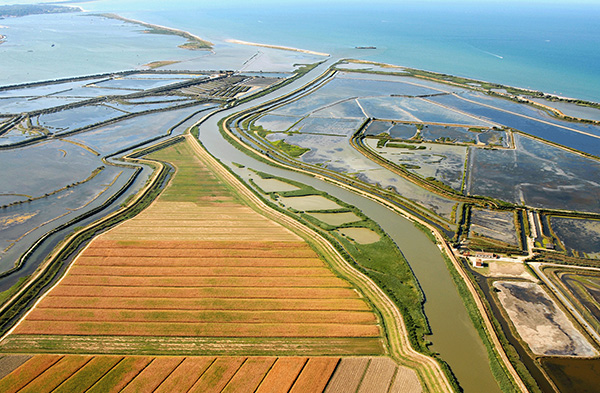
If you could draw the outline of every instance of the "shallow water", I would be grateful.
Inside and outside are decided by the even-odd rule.
[[[213,41],[230,38],[284,45],[336,54],[348,58],[362,58],[528,88],[600,102],[600,74],[597,69],[600,59],[600,37],[597,33],[597,21],[600,17],[600,5],[591,2],[511,2],[508,7],[502,2],[431,2],[413,1],[368,3],[355,1],[346,2],[343,6],[338,2],[291,2],[274,7],[270,1],[247,2],[233,1],[210,4],[189,0],[167,3],[159,0],[125,2],[117,0],[103,0],[81,4],[86,9],[116,12],[137,19],[187,30]],[[357,50],[354,46],[377,46],[377,50]]]

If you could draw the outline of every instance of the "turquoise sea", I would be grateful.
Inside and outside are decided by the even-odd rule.
[[[277,2],[266,0],[247,2],[223,0],[218,3],[186,0],[168,2],[153,0],[137,1],[101,0],[81,4],[86,10],[115,12],[127,17],[186,30],[213,41],[229,38],[296,47],[326,52],[340,56],[357,57],[539,90],[561,95],[600,102],[600,1],[504,1],[393,1],[381,2],[331,1]],[[377,50],[354,50],[354,46],[376,46]]]

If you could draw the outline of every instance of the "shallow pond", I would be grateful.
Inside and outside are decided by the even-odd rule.
[[[549,219],[552,229],[564,246],[568,249],[583,253],[600,258],[600,220],[579,219],[563,217],[550,216]]]
[[[471,157],[469,165],[469,187],[467,191],[472,195],[486,195],[517,204],[524,202],[530,206],[538,208],[565,209],[589,212],[600,212],[600,186],[597,181],[600,177],[600,162],[539,141],[522,135],[514,135],[516,150],[492,150],[471,148]]]
[[[596,392],[600,383],[600,359],[555,358],[553,357],[543,357],[541,360],[542,366],[546,369],[561,392],[572,392],[591,393]]]
[[[48,129],[52,133],[60,134],[60,133],[84,127],[93,124],[101,122],[118,117],[123,116],[123,112],[114,109],[103,105],[92,105],[90,106],[85,106],[42,115],[36,117],[35,122],[36,124]]]
[[[309,116],[292,127],[290,131],[299,133],[318,134],[325,134],[345,136],[350,136],[354,134],[363,122],[363,119],[330,118],[325,118]]]
[[[540,122],[534,118],[525,118],[516,114],[509,113],[470,102],[462,100],[455,96],[441,96],[429,98],[430,100],[435,101],[456,109],[467,112],[479,117],[488,119],[493,122],[516,129],[525,133],[588,153],[598,156],[600,156],[600,146],[599,139],[595,137],[579,133],[575,131],[559,127],[557,125]],[[568,123],[566,127],[578,130],[584,128],[586,132],[593,134],[600,135],[600,128],[589,126],[581,126],[574,123]]]
[[[302,118],[298,116],[288,116],[267,114],[267,115],[261,117],[254,122],[258,126],[262,126],[265,130],[280,131],[286,131],[295,123],[299,121]]]
[[[342,208],[338,204],[331,200],[319,195],[309,195],[311,196],[291,197],[286,197],[280,196],[278,199],[279,203],[286,208],[290,207],[296,210],[301,211],[314,211],[323,210],[338,209]]]
[[[471,218],[470,233],[476,233],[480,235],[505,242],[515,246],[519,246],[519,242],[514,221],[514,214],[510,211],[496,211],[474,208],[471,212]]]
[[[345,236],[350,238],[354,241],[360,244],[371,244],[376,242],[381,239],[380,235],[373,231],[367,228],[357,228],[353,227],[351,228],[346,228],[336,229],[336,231]]]
[[[65,141],[55,139],[19,149],[0,151],[0,194],[8,194],[15,193],[28,195],[32,197],[37,197],[65,187],[76,182],[82,181],[89,177],[94,169],[104,165],[99,157],[84,148]]]
[[[274,192],[282,192],[299,190],[299,188],[295,186],[285,182],[275,179],[264,179],[257,175],[252,176],[254,175],[250,174],[252,179],[258,186],[263,191],[267,193]]]
[[[167,86],[172,84],[186,81],[188,79],[171,79],[153,78],[145,79],[129,77],[130,78],[118,78],[112,79],[98,83],[95,85],[101,88],[121,89],[132,90],[137,90],[137,91],[157,88]]]
[[[0,113],[7,114],[19,114],[25,112],[35,111],[43,109],[56,107],[80,101],[80,99],[75,98],[51,96],[47,97],[42,97],[7,98],[0,99]]]
[[[567,116],[575,117],[579,118],[592,120],[596,120],[600,121],[600,109],[578,105],[573,103],[564,102],[556,101],[556,102],[540,99],[533,98],[532,101],[537,102],[550,107],[557,109]]]
[[[328,225],[337,226],[349,223],[357,222],[363,220],[355,214],[351,212],[342,212],[340,213],[310,213],[309,215]]]
[[[168,130],[179,120],[191,115],[200,110],[205,108],[192,107],[178,110],[154,113],[136,117],[69,137],[68,139],[88,146],[102,154],[108,154],[143,142],[152,138],[167,134]]]
[[[402,144],[387,143],[385,147],[377,147],[377,139],[365,139],[365,143],[370,149],[378,154],[383,158],[398,165],[404,166],[406,170],[419,175],[424,178],[432,177],[448,185],[457,191],[461,191],[463,177],[467,152],[467,148],[463,146],[458,146],[426,143],[418,144],[407,144],[405,145],[418,148],[414,149],[404,148]]]

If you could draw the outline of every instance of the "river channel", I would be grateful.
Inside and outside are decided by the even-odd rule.
[[[426,297],[425,310],[433,335],[429,338],[433,343],[432,347],[449,364],[465,392],[501,392],[491,372],[486,350],[467,313],[466,309],[447,269],[439,248],[407,219],[385,207],[367,198],[313,177],[292,171],[270,166],[247,156],[227,142],[219,132],[217,124],[220,119],[239,111],[275,98],[300,87],[326,70],[334,60],[329,60],[295,82],[270,94],[246,104],[214,114],[203,121],[199,127],[199,137],[206,149],[213,155],[234,170],[233,162],[261,171],[307,184],[332,195],[347,203],[354,205],[379,224],[396,243],[409,263]]]

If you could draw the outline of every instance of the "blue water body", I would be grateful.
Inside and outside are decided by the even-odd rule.
[[[297,47],[351,57],[357,57],[495,82],[600,102],[600,2],[535,1],[531,2],[443,2],[439,1],[367,2],[276,2],[264,0],[252,2],[222,1],[215,5],[186,0],[173,2],[102,0],[81,5],[88,10],[117,12],[125,16],[184,29],[213,41],[230,38]],[[376,46],[378,50],[355,50],[355,46]]]

